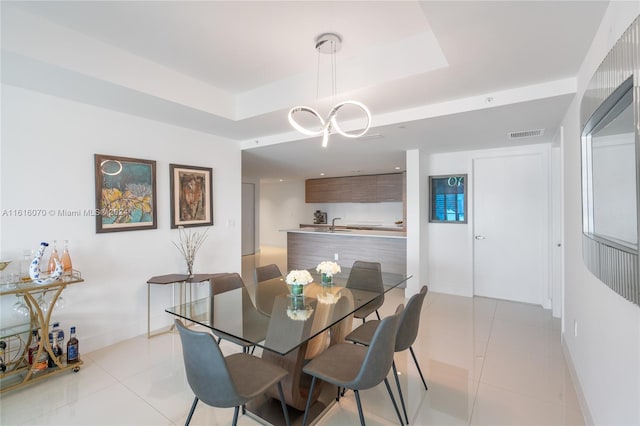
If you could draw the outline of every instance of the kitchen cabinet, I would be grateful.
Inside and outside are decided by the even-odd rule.
[[[395,173],[393,174],[369,175],[330,178],[312,179],[305,180],[305,203],[333,203],[348,202],[359,203],[382,202],[403,202],[403,173]]]

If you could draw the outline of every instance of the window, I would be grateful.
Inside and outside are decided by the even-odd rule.
[[[429,177],[430,205],[429,222],[458,223],[467,223],[466,210],[466,184],[467,174],[455,175],[433,176]]]

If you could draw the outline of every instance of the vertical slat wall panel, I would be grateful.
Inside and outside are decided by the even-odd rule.
[[[637,18],[621,37],[599,67],[591,81],[584,95],[581,105],[581,124],[583,128],[598,107],[620,84],[633,75],[633,104],[636,146],[636,174],[640,176],[640,84],[640,18]],[[633,303],[640,305],[640,270],[638,254],[623,250],[583,235],[583,258],[588,269],[597,277],[614,291]],[[637,199],[640,203],[640,179],[637,179]],[[637,214],[640,225],[640,208]]]

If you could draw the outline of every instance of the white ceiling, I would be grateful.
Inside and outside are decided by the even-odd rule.
[[[272,1],[234,2],[210,1],[2,2],[3,81],[236,140],[243,146],[243,175],[248,178],[285,179],[365,173],[392,172],[396,166],[404,170],[405,150],[419,148],[431,153],[497,147],[516,143],[508,139],[508,132],[544,128],[544,136],[516,141],[520,143],[550,142],[576,90],[575,77],[608,3],[597,1],[443,1],[439,2],[391,1]],[[296,104],[310,105],[325,114],[338,99],[359,99],[372,110],[374,127],[368,134],[381,137],[353,141],[332,134],[328,149],[320,149],[320,138],[303,139],[286,121],[287,109]],[[318,56],[314,48],[314,39],[323,32],[334,32],[343,36],[343,47],[337,54],[338,96],[333,100],[327,87],[329,56],[320,56],[320,94],[316,93]],[[357,129],[363,121],[347,113],[345,128]]]

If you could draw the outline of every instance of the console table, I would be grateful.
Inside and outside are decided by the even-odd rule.
[[[147,337],[150,338],[156,335],[168,332],[172,330],[174,326],[173,325],[167,330],[152,335],[150,331],[150,293],[151,285],[172,285],[175,292],[175,284],[179,285],[179,305],[186,303],[186,296],[187,296],[185,284],[189,284],[189,302],[192,302],[192,296],[190,284],[208,281],[211,289],[211,279],[226,274],[215,273],[217,274],[195,274],[191,277],[186,274],[170,274],[151,277],[147,282]]]

